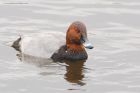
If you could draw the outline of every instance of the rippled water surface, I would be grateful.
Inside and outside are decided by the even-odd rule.
[[[140,25],[140,0],[75,0],[12,0],[1,0],[0,3],[0,93],[139,93],[140,91]],[[8,43],[16,39],[20,35],[27,35],[35,33],[50,32],[61,32],[65,33],[69,24],[75,20],[79,20],[85,23],[87,27],[88,31],[88,37],[91,42],[95,48],[92,50],[87,50],[89,57],[86,62],[82,61],[73,63],[67,61],[64,63],[56,63],[52,62],[47,59],[40,59],[32,58],[35,60],[23,61],[18,56],[16,51],[7,45]]]

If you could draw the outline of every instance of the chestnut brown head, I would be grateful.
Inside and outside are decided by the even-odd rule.
[[[92,49],[93,47],[89,42],[87,36],[87,32],[86,27],[82,22],[76,21],[77,22],[73,22],[69,27],[67,31],[66,38],[66,44],[67,46],[72,45],[80,45],[86,47],[84,48]]]

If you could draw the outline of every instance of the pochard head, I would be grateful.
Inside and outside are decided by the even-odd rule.
[[[91,43],[89,43],[87,36],[87,32],[86,27],[82,22],[76,21],[77,22],[73,22],[69,27],[67,31],[66,38],[66,44],[67,48],[72,48],[72,46],[75,46],[76,47],[77,45],[77,50],[79,50],[80,52],[80,49],[78,49],[79,47],[78,46],[81,46],[81,48],[81,52],[83,48],[82,45],[83,46],[88,49],[92,49],[93,47]]]

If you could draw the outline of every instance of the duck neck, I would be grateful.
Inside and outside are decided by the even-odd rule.
[[[78,53],[85,51],[85,49],[83,45],[81,44],[66,44],[67,48],[67,51],[71,52]]]

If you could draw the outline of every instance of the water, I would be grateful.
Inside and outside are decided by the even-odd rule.
[[[140,20],[140,1],[138,0],[73,0],[34,0],[1,0],[0,3],[0,68],[0,92],[3,93],[62,93],[102,93],[140,93],[140,56],[140,26],[139,28]],[[92,50],[87,50],[89,57],[87,61],[71,63],[72,62],[60,63],[54,63],[42,58],[40,62],[36,59],[26,62],[26,60],[21,62],[17,55],[16,51],[7,45],[7,42],[15,40],[18,36],[20,34],[26,35],[34,33],[49,32],[56,32],[60,31],[65,33],[69,24],[75,20],[79,20],[85,23],[87,27],[89,40],[92,42],[95,48]]]

